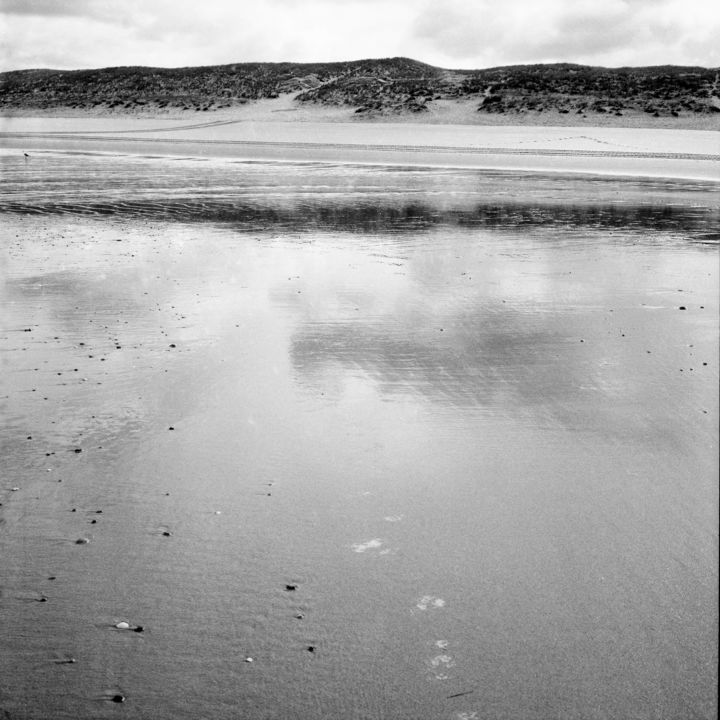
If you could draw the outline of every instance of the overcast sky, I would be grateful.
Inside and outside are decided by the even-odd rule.
[[[402,56],[449,68],[480,68],[508,64],[565,61],[607,66],[673,64],[720,66],[720,3],[713,0],[201,0],[0,0],[0,70],[47,67],[66,69],[132,65],[172,67],[254,61],[330,61]]]

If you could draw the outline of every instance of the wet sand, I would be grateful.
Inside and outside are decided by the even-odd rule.
[[[0,552],[0,708],[9,718],[231,718],[469,720],[715,717],[717,712],[718,296],[716,183],[461,170],[38,153],[26,161],[13,152],[3,154],[1,307]]]

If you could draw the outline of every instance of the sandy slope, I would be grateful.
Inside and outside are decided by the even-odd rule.
[[[233,120],[264,122],[349,122],[360,124],[383,124],[503,126],[522,126],[599,127],[626,128],[720,130],[720,114],[706,115],[685,115],[678,117],[664,116],[656,118],[646,113],[626,110],[622,116],[611,114],[564,114],[553,111],[540,112],[530,111],[515,114],[481,113],[477,111],[477,99],[463,97],[456,99],[439,99],[427,104],[427,112],[383,115],[357,115],[354,108],[296,102],[297,93],[285,93],[274,99],[262,99],[231,107],[203,111],[138,107],[111,111],[106,108],[89,109],[59,108],[44,111],[34,110],[19,110],[5,111],[13,117],[76,118],[103,118],[122,119],[131,118],[176,120],[185,123]]]

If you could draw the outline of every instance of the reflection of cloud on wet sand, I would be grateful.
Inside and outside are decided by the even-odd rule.
[[[558,377],[552,360],[557,348],[556,339],[551,330],[522,328],[516,313],[495,309],[489,317],[446,318],[427,327],[404,327],[396,323],[378,323],[348,322],[313,326],[299,332],[294,336],[291,351],[294,364],[304,380],[322,381],[322,376],[335,374],[342,366],[358,368],[375,381],[383,393],[423,395],[435,402],[461,406],[492,405],[497,395],[511,390],[524,396],[525,402],[538,402],[549,393],[556,395],[568,394],[573,384],[572,368]]]
[[[370,295],[358,314],[338,297],[348,288],[326,283],[324,297],[295,296],[298,321],[291,339],[290,356],[298,383],[331,397],[343,392],[349,377],[370,384],[385,397],[431,403],[446,408],[489,410],[496,416],[515,418],[531,417],[533,422],[559,424],[572,429],[639,438],[673,436],[673,418],[667,428],[635,410],[639,407],[654,407],[665,417],[670,412],[668,403],[658,405],[657,388],[673,355],[664,356],[660,366],[660,349],[687,330],[666,300],[661,315],[650,317],[643,304],[659,282],[682,263],[702,264],[701,255],[673,250],[666,255],[612,239],[613,246],[596,234],[564,246],[547,247],[545,234],[527,240],[519,237],[505,241],[486,234],[448,232],[432,235],[421,249],[403,247],[402,274],[392,272],[393,263],[363,262],[357,251],[352,257],[361,270],[346,280],[348,287],[358,282]]]

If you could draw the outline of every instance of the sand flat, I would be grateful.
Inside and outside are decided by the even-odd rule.
[[[4,118],[1,125],[0,146],[7,149],[46,150],[140,154],[190,155],[262,160],[342,162],[387,165],[421,165],[661,177],[720,181],[720,135],[714,131],[618,128],[437,125],[406,123],[253,121],[226,119],[198,122],[132,118]]]

